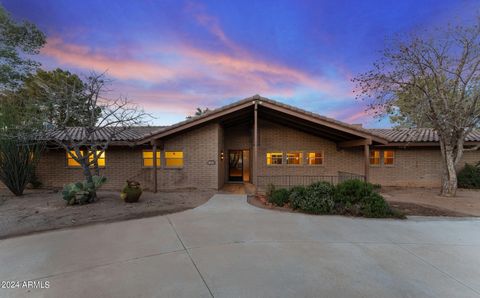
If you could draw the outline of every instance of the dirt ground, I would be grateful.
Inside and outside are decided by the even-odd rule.
[[[107,222],[151,216],[177,212],[196,207],[206,202],[215,192],[211,191],[187,190],[155,193],[147,192],[143,193],[138,203],[126,203],[120,199],[118,192],[104,191],[98,191],[98,201],[91,204],[67,206],[61,196],[61,192],[49,190],[27,190],[22,197],[14,197],[8,190],[0,189],[0,239],[29,233],[102,222]]]
[[[457,189],[457,197],[448,198],[439,196],[440,189],[436,188],[416,188],[394,187],[382,187],[380,192],[393,208],[398,209],[408,215],[437,216],[480,216],[480,190]]]

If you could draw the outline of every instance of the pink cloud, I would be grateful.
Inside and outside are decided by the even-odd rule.
[[[108,70],[109,74],[120,79],[133,79],[149,81],[154,81],[172,78],[179,73],[174,71],[156,62],[138,61],[131,59],[117,59],[105,53],[96,52],[91,48],[84,46],[66,43],[61,38],[49,38],[46,46],[42,49],[41,53],[46,56],[54,58],[59,62],[65,65],[101,72]]]
[[[294,97],[300,92],[320,93],[334,100],[341,100],[352,97],[348,79],[340,82],[323,77],[313,76],[309,73],[280,63],[275,63],[254,55],[231,40],[222,29],[218,20],[202,11],[192,9],[194,19],[228,49],[228,51],[216,52],[203,49],[187,43],[165,44],[153,44],[140,48],[134,45],[114,49],[90,47],[66,42],[60,38],[49,38],[47,44],[42,51],[42,55],[56,60],[59,64],[86,70],[101,72],[107,71],[108,75],[121,81],[115,83],[115,93],[125,95],[148,109],[157,109],[188,114],[197,106],[213,108],[219,100],[227,98],[242,98],[257,93],[269,96]],[[339,66],[339,72],[348,78],[349,70]],[[137,57],[158,57],[145,59]]]

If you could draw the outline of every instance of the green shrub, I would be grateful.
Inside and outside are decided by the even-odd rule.
[[[330,183],[326,182],[317,182],[308,186],[305,190],[305,194],[302,199],[296,201],[295,205],[301,210],[305,212],[317,214],[326,214],[330,213],[333,209],[334,205],[334,187]]]
[[[273,204],[278,206],[282,207],[289,202],[289,191],[286,189],[280,188],[282,189],[277,189],[273,190],[273,191],[269,197],[267,197],[268,201]]]
[[[478,165],[473,165],[466,163],[463,169],[459,172],[457,176],[458,182],[458,186],[462,188],[480,188],[480,162],[476,164]]]
[[[359,180],[347,180],[338,184],[335,190],[335,200],[336,202],[344,205],[348,203],[352,205],[360,204],[363,198],[370,195],[375,192],[372,184]]]
[[[361,210],[362,214],[366,217],[388,217],[394,215],[389,205],[381,195],[377,193],[372,193],[367,196],[363,197],[361,206]]]
[[[304,199],[306,195],[306,188],[302,186],[294,186],[294,187],[290,189],[289,200],[291,206],[294,210],[296,209],[300,209],[301,203]]]
[[[274,185],[270,183],[270,184],[267,185],[266,189],[266,193],[265,193],[267,198],[271,197],[274,191],[275,191],[275,187]]]

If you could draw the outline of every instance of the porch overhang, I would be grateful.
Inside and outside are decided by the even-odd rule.
[[[157,132],[153,132],[138,143],[147,143],[189,130],[206,124],[212,122],[216,122],[226,125],[230,125],[241,122],[253,122],[253,117],[254,107],[257,105],[258,119],[272,121],[281,124],[312,134],[326,138],[331,140],[338,144],[340,148],[344,148],[356,146],[371,145],[384,145],[388,143],[388,140],[380,135],[371,132],[365,129],[300,109],[265,98],[258,95],[256,95],[227,106],[211,111],[204,115],[184,121]]]

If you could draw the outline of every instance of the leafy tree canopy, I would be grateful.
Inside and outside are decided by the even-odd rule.
[[[38,67],[38,63],[28,58],[29,55],[37,54],[46,41],[45,36],[35,25],[28,22],[23,22],[19,23],[13,20],[6,10],[0,4],[0,88],[3,90],[15,90],[26,76]]]
[[[51,71],[47,71],[40,69],[35,74],[27,76],[23,84],[17,93],[17,97],[21,100],[27,99],[33,102],[36,106],[39,113],[45,117],[44,122],[54,125],[73,126],[82,126],[92,114],[86,108],[88,97],[86,84],[77,75],[58,68]],[[97,110],[93,116],[97,118],[101,110]],[[52,101],[52,96],[58,97]]]

